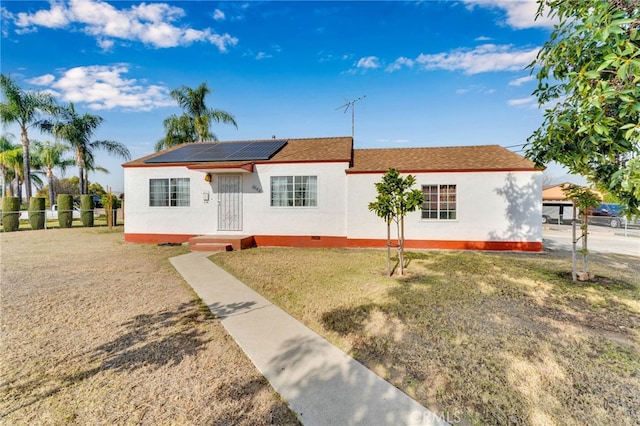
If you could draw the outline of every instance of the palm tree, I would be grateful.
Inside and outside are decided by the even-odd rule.
[[[183,114],[179,116],[173,115],[164,120],[165,136],[156,145],[156,151],[182,143],[209,140],[218,141],[217,137],[211,130],[211,122],[231,124],[238,128],[234,116],[223,110],[208,108],[205,103],[205,97],[212,91],[207,87],[206,82],[193,89],[184,85],[170,92],[171,96],[183,110]]]
[[[24,176],[24,181],[26,192],[27,202],[31,197],[32,192],[31,183],[29,144],[28,129],[34,125],[36,128],[41,127],[42,122],[39,117],[43,113],[52,113],[55,108],[55,102],[53,96],[47,93],[39,92],[23,91],[10,77],[0,74],[0,88],[6,100],[0,104],[0,120],[6,124],[17,123],[21,131],[21,136],[23,167],[22,175]]]
[[[127,147],[123,144],[116,141],[108,140],[101,140],[91,141],[96,130],[103,121],[102,117],[86,113],[80,116],[76,111],[73,103],[70,103],[68,107],[61,108],[58,115],[63,119],[47,128],[57,137],[68,142],[75,150],[75,161],[79,170],[80,194],[86,194],[88,185],[85,182],[85,169],[87,166],[87,159],[93,160],[93,151],[97,149],[104,149],[108,154],[116,155],[128,161],[131,156]]]
[[[50,206],[55,203],[54,177],[53,168],[59,168],[64,173],[67,167],[75,164],[74,160],[64,155],[70,151],[70,147],[60,142],[56,142],[52,144],[48,141],[43,143],[34,140],[34,148],[33,153],[34,157],[38,158],[42,168],[48,180]]]
[[[85,175],[84,178],[85,192],[88,193],[89,181],[89,172],[94,172],[98,171],[106,174],[110,173],[109,170],[101,166],[95,164],[95,158],[92,152],[90,153],[87,152],[85,159],[85,164],[84,171]]]
[[[19,204],[22,205],[22,186],[24,173],[23,164],[23,156],[22,147],[19,145],[15,145],[16,148],[3,152],[3,161],[8,168],[8,176],[10,180],[10,194],[19,198]]]
[[[9,183],[17,176],[15,172],[16,167],[18,168],[22,167],[21,154],[22,156],[22,149],[20,145],[11,143],[9,135],[2,135],[0,138],[0,174],[2,178],[1,196],[7,195],[6,191],[8,182]],[[9,184],[9,194],[14,192]]]

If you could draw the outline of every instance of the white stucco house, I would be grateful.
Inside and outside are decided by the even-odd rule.
[[[421,209],[405,216],[406,248],[431,248],[542,251],[542,171],[523,157],[497,145],[428,148],[354,149],[351,136],[319,138],[186,144],[164,150],[124,164],[125,200],[125,241],[146,243],[184,242],[198,235],[248,236],[256,246],[335,247],[386,247],[386,224],[367,208],[377,195],[375,185],[390,167],[414,176],[426,199]]]

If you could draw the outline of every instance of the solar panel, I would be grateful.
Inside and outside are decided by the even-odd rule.
[[[268,160],[283,147],[287,144],[286,140],[270,140],[268,141],[254,141],[226,142],[187,144],[175,150],[145,160],[145,163],[182,163],[205,162],[241,161],[258,160]]]

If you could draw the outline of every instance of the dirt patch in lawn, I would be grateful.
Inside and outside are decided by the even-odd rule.
[[[596,282],[574,283],[565,277],[572,265],[567,252],[529,254],[522,253],[426,252],[407,253],[409,275],[401,278],[384,276],[386,260],[384,251],[366,250],[257,249],[248,251],[216,254],[212,259],[352,355],[371,369],[454,424],[554,424],[573,425],[596,424],[636,425],[640,416],[640,263],[637,257],[610,255],[591,255],[591,269],[599,278]]]
[[[122,230],[74,229],[0,233],[1,276],[0,311],[2,359],[0,366],[0,418],[4,424],[296,424],[297,419],[244,354],[169,263],[168,258],[186,252],[185,248],[123,243]]]

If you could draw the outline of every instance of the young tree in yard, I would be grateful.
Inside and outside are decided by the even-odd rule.
[[[368,207],[370,211],[373,211],[376,215],[384,220],[387,226],[387,275],[391,277],[391,225],[394,216],[392,208],[391,197],[388,193],[384,191],[384,188],[377,186],[381,183],[377,183],[376,187],[378,190],[378,194],[375,202],[371,202]]]
[[[415,189],[411,189],[416,182],[415,177],[409,174],[404,179],[396,169],[390,168],[383,177],[381,182],[375,183],[376,188],[378,192],[378,196],[375,202],[369,204],[369,210],[373,211],[387,222],[388,248],[390,245],[390,225],[391,221],[396,222],[396,226],[398,246],[399,276],[404,274],[404,219],[407,213],[415,211],[424,201],[424,196],[420,190]]]
[[[3,94],[3,101],[0,105],[0,122],[7,124],[15,123],[20,127],[21,137],[23,166],[22,177],[23,175],[27,201],[31,198],[32,190],[31,185],[30,156],[30,143],[28,135],[28,131],[30,127],[40,127],[41,122],[40,118],[41,114],[54,112],[55,104],[54,99],[49,93],[39,92],[24,91],[8,76],[2,74],[0,77],[0,88]]]
[[[559,21],[531,67],[537,71],[538,87],[534,93],[540,106],[546,107],[543,124],[528,139],[526,155],[540,165],[555,161],[565,166],[573,173],[584,175],[599,188],[612,192],[627,208],[628,214],[638,214],[640,208],[640,0],[539,0],[539,15],[548,12]]]
[[[579,277],[582,282],[592,278],[588,270],[588,210],[598,206],[600,201],[598,196],[588,188],[583,187],[573,184],[563,185],[562,189],[567,199],[572,200],[573,204],[572,237],[572,278],[575,282]],[[578,275],[577,268],[577,243],[581,238],[583,247],[579,251],[582,256],[582,273]],[[576,209],[579,213],[583,220],[583,224],[580,226],[581,232],[580,237],[577,237],[577,218]]]

